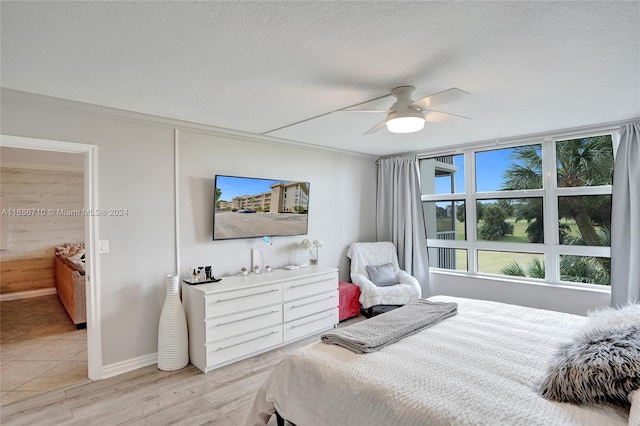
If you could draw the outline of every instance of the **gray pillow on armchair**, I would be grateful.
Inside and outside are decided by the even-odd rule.
[[[396,273],[392,264],[388,263],[383,265],[375,266],[367,265],[366,269],[370,279],[375,285],[379,287],[390,286],[397,284],[396,277]]]

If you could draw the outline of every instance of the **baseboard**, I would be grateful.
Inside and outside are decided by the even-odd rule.
[[[52,288],[40,289],[36,290],[16,292],[12,293],[0,294],[0,302],[5,301],[24,299],[37,297],[49,295],[57,294],[56,288],[54,287]]]
[[[132,371],[141,368],[146,367],[150,365],[157,364],[157,353],[154,353],[107,365],[102,368],[102,379],[106,379],[112,377]]]

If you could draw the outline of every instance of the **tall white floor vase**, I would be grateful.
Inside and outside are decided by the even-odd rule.
[[[167,291],[165,302],[160,316],[158,336],[158,369],[166,371],[172,371],[180,369],[186,366],[189,360],[188,347],[188,333],[185,313],[180,300],[179,293],[179,275],[172,275],[165,276]]]

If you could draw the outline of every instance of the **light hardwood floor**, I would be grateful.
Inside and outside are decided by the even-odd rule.
[[[204,374],[190,364],[183,369],[173,372],[162,372],[154,365],[108,379],[89,383],[63,390],[55,391],[1,407],[2,411],[0,421],[2,425],[164,425],[172,424],[185,425],[221,425],[230,426],[243,425],[258,388],[278,362],[288,354],[308,344],[318,341],[319,334],[303,340]],[[341,327],[362,320],[361,316],[341,323]],[[268,425],[276,425],[273,417]]]

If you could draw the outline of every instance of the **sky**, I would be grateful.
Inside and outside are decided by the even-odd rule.
[[[476,169],[477,179],[476,183],[478,192],[487,191],[495,191],[502,189],[502,181],[505,168],[510,167],[514,160],[508,159],[512,149],[502,149],[500,150],[486,151],[476,153]]]
[[[285,183],[289,181],[251,178],[226,176],[218,175],[216,178],[216,188],[219,188],[222,192],[220,200],[231,201],[233,197],[245,195],[252,195],[270,191],[270,185],[280,182]]]
[[[476,153],[477,192],[492,191],[496,191],[502,189],[502,182],[504,171],[515,162],[509,157],[513,148],[495,150]],[[454,165],[458,167],[460,171],[455,174],[455,179],[456,193],[465,193],[464,166],[464,156],[460,154],[454,156]],[[449,180],[445,178],[436,179],[436,194],[449,194],[451,191]]]

